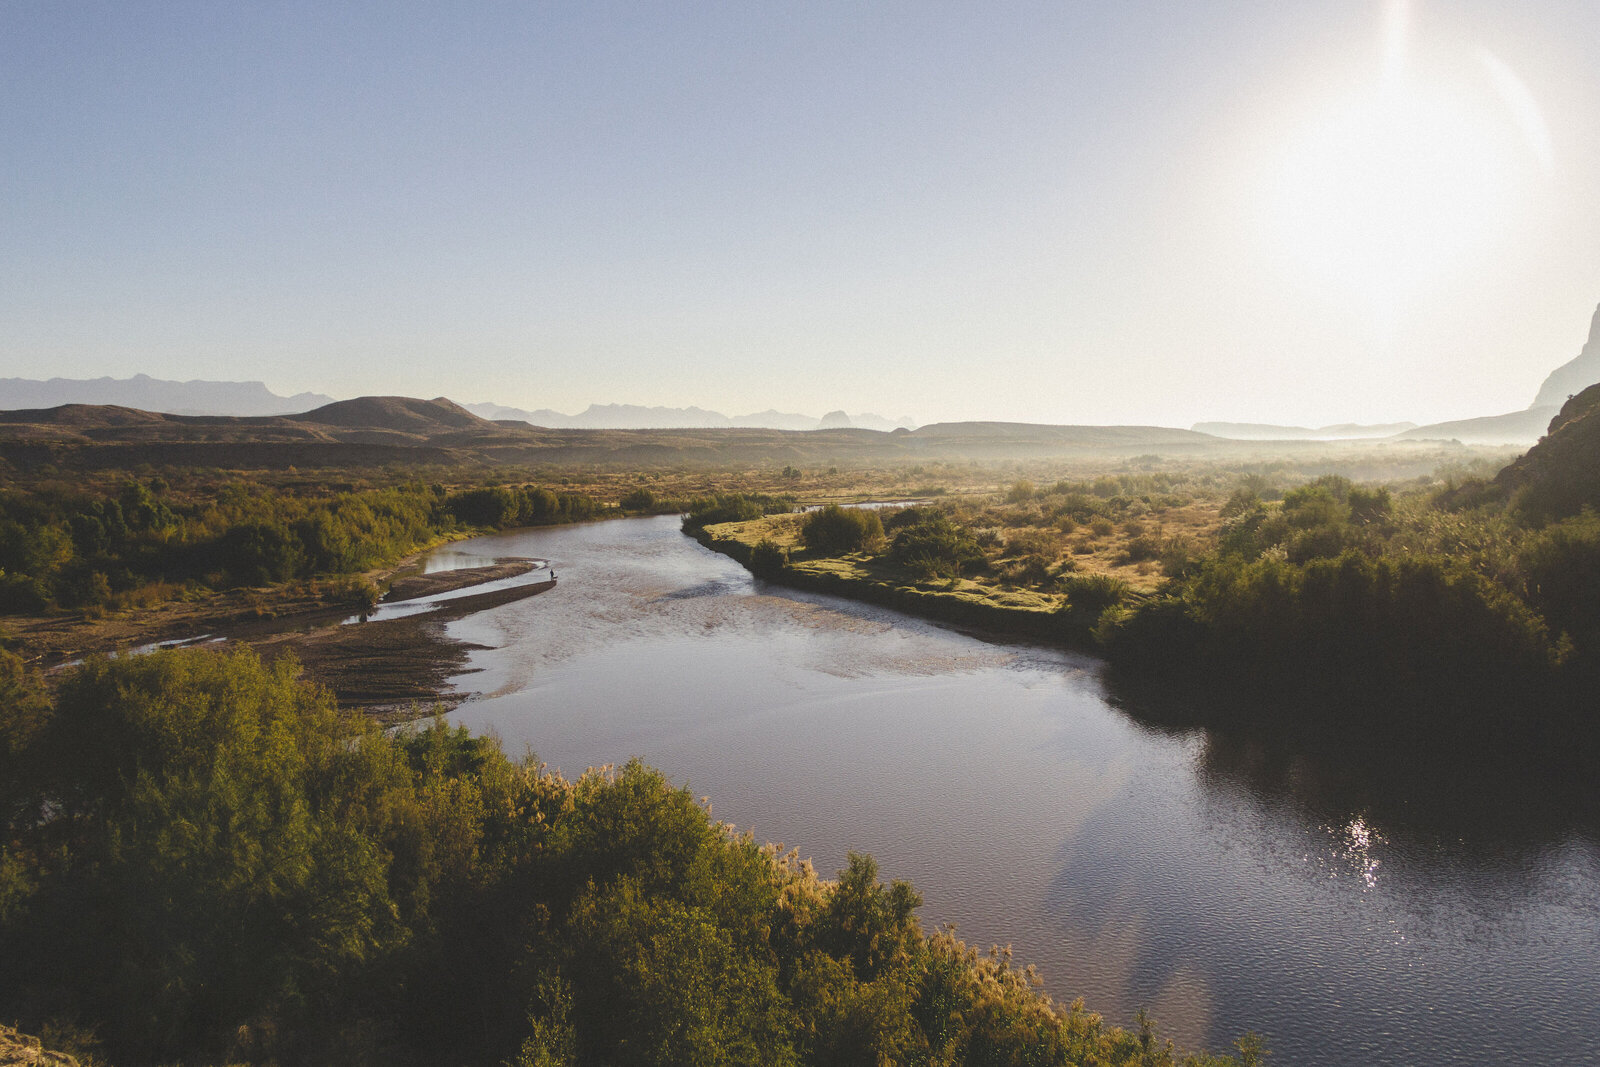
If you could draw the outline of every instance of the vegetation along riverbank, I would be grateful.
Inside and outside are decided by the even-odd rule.
[[[8,1016],[89,1063],[345,1063],[1110,1064],[1218,1066],[1259,1063],[1261,1043],[1245,1037],[1237,1056],[1179,1055],[1143,1022],[1130,1031],[1109,1026],[1080,1005],[1055,1005],[1005,953],[982,954],[917,922],[918,894],[907,882],[882,882],[871,858],[854,855],[835,879],[821,879],[797,853],[732,833],[686,792],[638,762],[568,780],[441,721],[387,732],[299,678],[291,658],[268,664],[250,652],[174,651],[84,663],[49,694],[8,660],[0,737],[0,955],[0,1003]]]
[[[1569,400],[1540,444],[1504,469],[1394,485],[1361,484],[1334,473],[1283,486],[1250,473],[1197,480],[1161,473],[1119,475],[1043,486],[1020,480],[1004,492],[873,511],[826,508],[802,514],[729,515],[728,505],[686,517],[684,530],[771,581],[881,603],[935,619],[1100,650],[1121,673],[1189,688],[1191,722],[1313,730],[1368,729],[1410,745],[1546,751],[1593,770],[1600,734],[1592,698],[1600,672],[1600,466],[1599,386]]]

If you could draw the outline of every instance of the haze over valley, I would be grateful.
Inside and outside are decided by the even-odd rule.
[[[1600,1063],[1600,4],[1560,0],[1141,0],[631,4],[88,0],[0,5],[0,1038],[0,1064],[474,1067],[1349,1067]]]

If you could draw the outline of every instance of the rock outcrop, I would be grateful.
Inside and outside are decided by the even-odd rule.
[[[1590,386],[1600,382],[1600,307],[1597,307],[1586,343],[1577,357],[1553,371],[1544,381],[1534,402],[1534,407],[1564,405],[1568,398],[1579,394]]]
[[[1576,514],[1584,508],[1600,506],[1600,383],[1584,389],[1566,402],[1549,424],[1547,436],[1497,475],[1496,482],[1512,495],[1514,506],[1535,519],[1552,519]]]

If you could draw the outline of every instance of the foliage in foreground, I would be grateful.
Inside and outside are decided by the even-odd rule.
[[[921,900],[907,882],[881,883],[872,859],[855,854],[835,883],[817,878],[806,861],[728,832],[686,793],[638,762],[570,781],[441,722],[392,735],[334,707],[325,693],[296,680],[293,662],[263,663],[251,654],[178,651],[118,660],[92,659],[64,684],[55,702],[9,699],[3,708],[4,834],[0,870],[0,1016],[96,1036],[112,1062],[651,1064],[1231,1064],[1234,1058],[1179,1057],[1148,1028],[1112,1029],[1080,1005],[1054,1006],[1005,955],[978,956],[947,932],[925,935],[914,914]],[[11,670],[4,679],[15,698],[27,683]],[[1259,1045],[1245,1041],[1242,1063],[1257,1062]]]

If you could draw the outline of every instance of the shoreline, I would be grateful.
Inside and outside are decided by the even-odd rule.
[[[347,621],[363,612],[363,605],[331,599],[322,591],[250,590],[213,594],[199,601],[170,603],[157,609],[98,619],[75,617],[29,619],[17,633],[48,679],[87,656],[205,645],[251,648],[269,661],[291,653],[300,661],[305,676],[331,689],[339,704],[392,723],[455,707],[468,695],[445,692],[447,680],[461,672],[475,646],[447,638],[442,629],[447,622],[552,589],[556,583],[549,579],[448,598],[423,611],[356,623]],[[377,606],[408,603],[523,576],[544,567],[544,560],[506,557],[486,566],[421,575],[417,564],[432,546],[361,577],[389,587]]]
[[[864,574],[846,574],[840,569],[818,569],[805,561],[772,570],[757,570],[751,566],[754,545],[727,532],[745,523],[724,523],[684,532],[708,549],[732,558],[758,579],[792,588],[831,595],[894,609],[922,619],[964,627],[985,635],[1022,639],[1077,651],[1096,651],[1086,629],[1068,619],[1058,609],[1058,605],[1031,594],[1000,594],[1014,597],[1017,603],[998,602],[991,596],[980,597],[968,591],[927,588]]]
[[[331,690],[340,707],[358,710],[387,723],[401,723],[452,709],[472,694],[445,692],[448,679],[464,674],[471,653],[487,646],[450,639],[444,633],[444,624],[482,611],[543,593],[555,587],[554,580],[547,580],[451,599],[424,613],[338,625],[307,632],[287,633],[249,644],[267,660],[291,653],[300,661],[305,675]],[[456,583],[453,590],[504,578],[494,573],[506,565],[472,569],[486,574],[473,581]],[[521,573],[534,569],[528,564]]]

